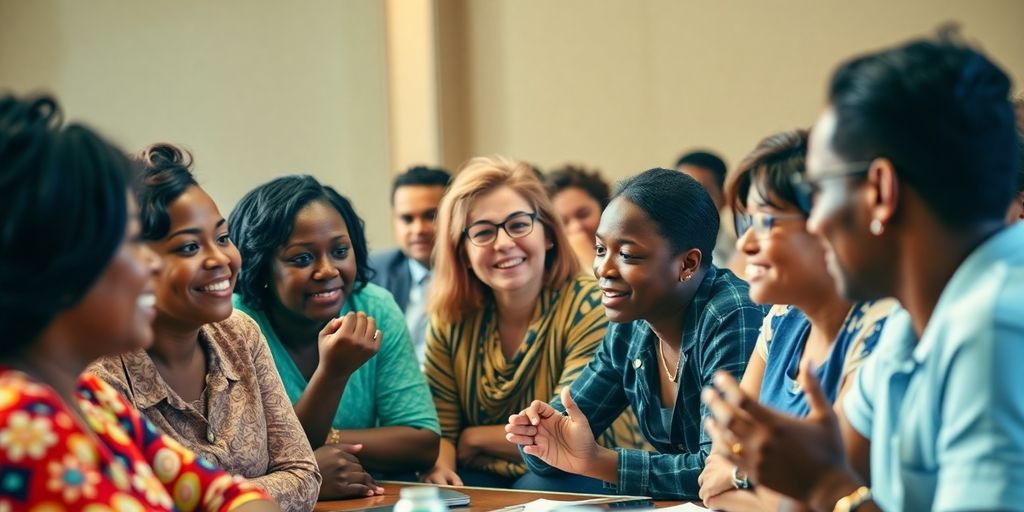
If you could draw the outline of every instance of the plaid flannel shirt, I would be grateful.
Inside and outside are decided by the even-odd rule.
[[[658,452],[618,448],[618,486],[605,485],[621,494],[645,495],[661,499],[698,499],[697,481],[713,443],[703,428],[703,421],[711,412],[700,400],[701,389],[710,385],[713,374],[721,368],[740,379],[755,345],[766,309],[751,302],[747,284],[728,271],[711,266],[685,314],[682,345],[680,378],[667,441],[651,434],[651,426],[663,423],[659,396],[661,367],[657,357],[657,337],[646,322],[641,320],[623,324],[610,323],[605,339],[592,360],[570,387],[572,395],[589,422],[596,437],[627,407],[632,407],[640,423],[641,432]],[[544,475],[559,472],[537,458],[523,454],[530,471]],[[557,397],[551,404],[556,410],[565,411]]]

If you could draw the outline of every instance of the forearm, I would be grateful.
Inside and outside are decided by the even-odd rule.
[[[295,412],[313,450],[323,445],[330,430],[340,400],[348,381],[349,375],[329,375],[322,367],[318,367],[311,378],[307,387],[295,405]]]
[[[283,512],[298,512],[310,510],[311,504],[315,503],[319,492],[321,479],[314,463],[311,470],[304,468],[293,468],[275,471],[263,476],[251,479],[250,481],[268,492],[278,503]]]
[[[616,486],[619,486],[619,457],[618,452],[598,445],[596,451],[588,464],[586,464],[583,475],[606,482]]]
[[[704,467],[704,461],[709,454],[704,451],[693,453],[676,453],[666,454],[629,449],[631,450],[618,450],[619,460],[619,482],[616,488],[620,494],[645,495],[660,499],[675,499],[692,500],[699,499],[698,493],[699,489],[698,478]]]
[[[832,511],[839,500],[857,490],[863,484],[849,471],[842,471],[837,469],[822,478],[814,487],[808,499],[808,504],[812,510],[825,512]],[[872,501],[868,501],[857,508],[858,512],[873,512],[882,510]]]
[[[493,426],[478,426],[465,428],[461,436],[460,442],[471,442],[476,450],[484,454],[514,462],[523,462],[517,446],[506,439],[503,424]]]
[[[428,469],[433,466],[439,455],[439,435],[429,430],[403,426],[388,426],[367,429],[339,430],[340,441],[347,444],[362,444],[363,448],[358,454],[359,461],[363,466],[372,470],[385,472],[400,471],[418,471]]]
[[[442,437],[439,442],[437,459],[434,462],[434,466],[452,470],[455,471],[457,464],[457,450],[455,445],[449,440],[443,437]]]

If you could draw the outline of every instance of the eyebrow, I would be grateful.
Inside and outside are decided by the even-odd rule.
[[[619,238],[614,241],[620,245],[635,245],[640,246],[642,245],[631,239],[625,238]],[[595,237],[602,242],[604,242],[604,238],[599,233],[595,233]]]
[[[500,222],[495,222],[483,219],[475,221],[468,226],[470,227],[481,224],[485,224],[496,225],[506,221],[513,217],[520,215],[526,214],[530,214],[532,212],[522,211],[516,211],[511,213],[507,216]]]
[[[197,235],[201,234],[202,230],[197,227],[190,227],[178,230],[166,236],[167,239],[172,238],[181,235],[189,234],[190,235]],[[216,224],[214,228],[219,228],[226,223],[226,219],[221,218]]]
[[[297,246],[305,247],[312,246],[316,245],[315,242],[309,241],[299,241],[286,245],[281,251],[286,251],[294,247],[299,247]],[[343,234],[334,237],[330,240],[333,242],[338,241],[349,238],[348,235]]]

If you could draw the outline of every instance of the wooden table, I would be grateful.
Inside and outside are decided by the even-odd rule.
[[[593,498],[608,497],[601,495],[566,493],[559,493],[476,487],[449,487],[470,496],[470,506],[453,509],[462,512],[483,512],[521,504],[542,498],[556,500],[575,501]],[[368,498],[318,502],[313,510],[321,512],[334,511],[349,511],[389,505],[393,505],[398,501],[400,489],[410,485],[421,485],[404,482],[380,482],[385,489],[385,495]],[[660,508],[684,503],[679,501],[655,501],[655,506]]]

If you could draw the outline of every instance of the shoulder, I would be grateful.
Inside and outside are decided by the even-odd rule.
[[[379,272],[384,272],[393,266],[405,262],[405,255],[397,248],[381,250],[372,252],[368,257],[369,265]]]
[[[789,305],[773,305],[768,311],[762,322],[761,331],[761,335],[769,346],[778,333],[788,331],[794,323],[798,323],[802,325],[806,320],[806,316],[798,309]]]
[[[724,320],[729,317],[741,316],[745,319],[756,319],[758,327],[769,307],[756,304],[749,297],[749,285],[727,269],[715,268],[715,275],[712,282],[709,297],[705,306],[705,315],[719,321]]]
[[[18,411],[30,409],[33,403],[42,402],[49,404],[56,404],[60,402],[58,395],[53,389],[21,372],[13,369],[0,368],[0,425],[8,424],[5,418]]]
[[[383,316],[404,318],[404,317],[391,292],[379,285],[372,282],[368,282],[365,287],[353,293],[351,298],[352,302],[350,311],[362,311],[376,318]]]
[[[107,382],[119,387],[123,389],[127,387],[127,377],[125,370],[124,362],[121,355],[111,355],[102,357],[96,360],[86,368],[86,372],[96,376]]]
[[[575,309],[584,307],[589,310],[601,304],[601,293],[596,279],[592,276],[584,274],[579,274],[556,289],[559,305],[568,306]]]
[[[221,350],[229,354],[251,354],[263,343],[261,330],[255,320],[237,307],[226,320],[204,325],[201,330],[209,342],[216,345]]]

